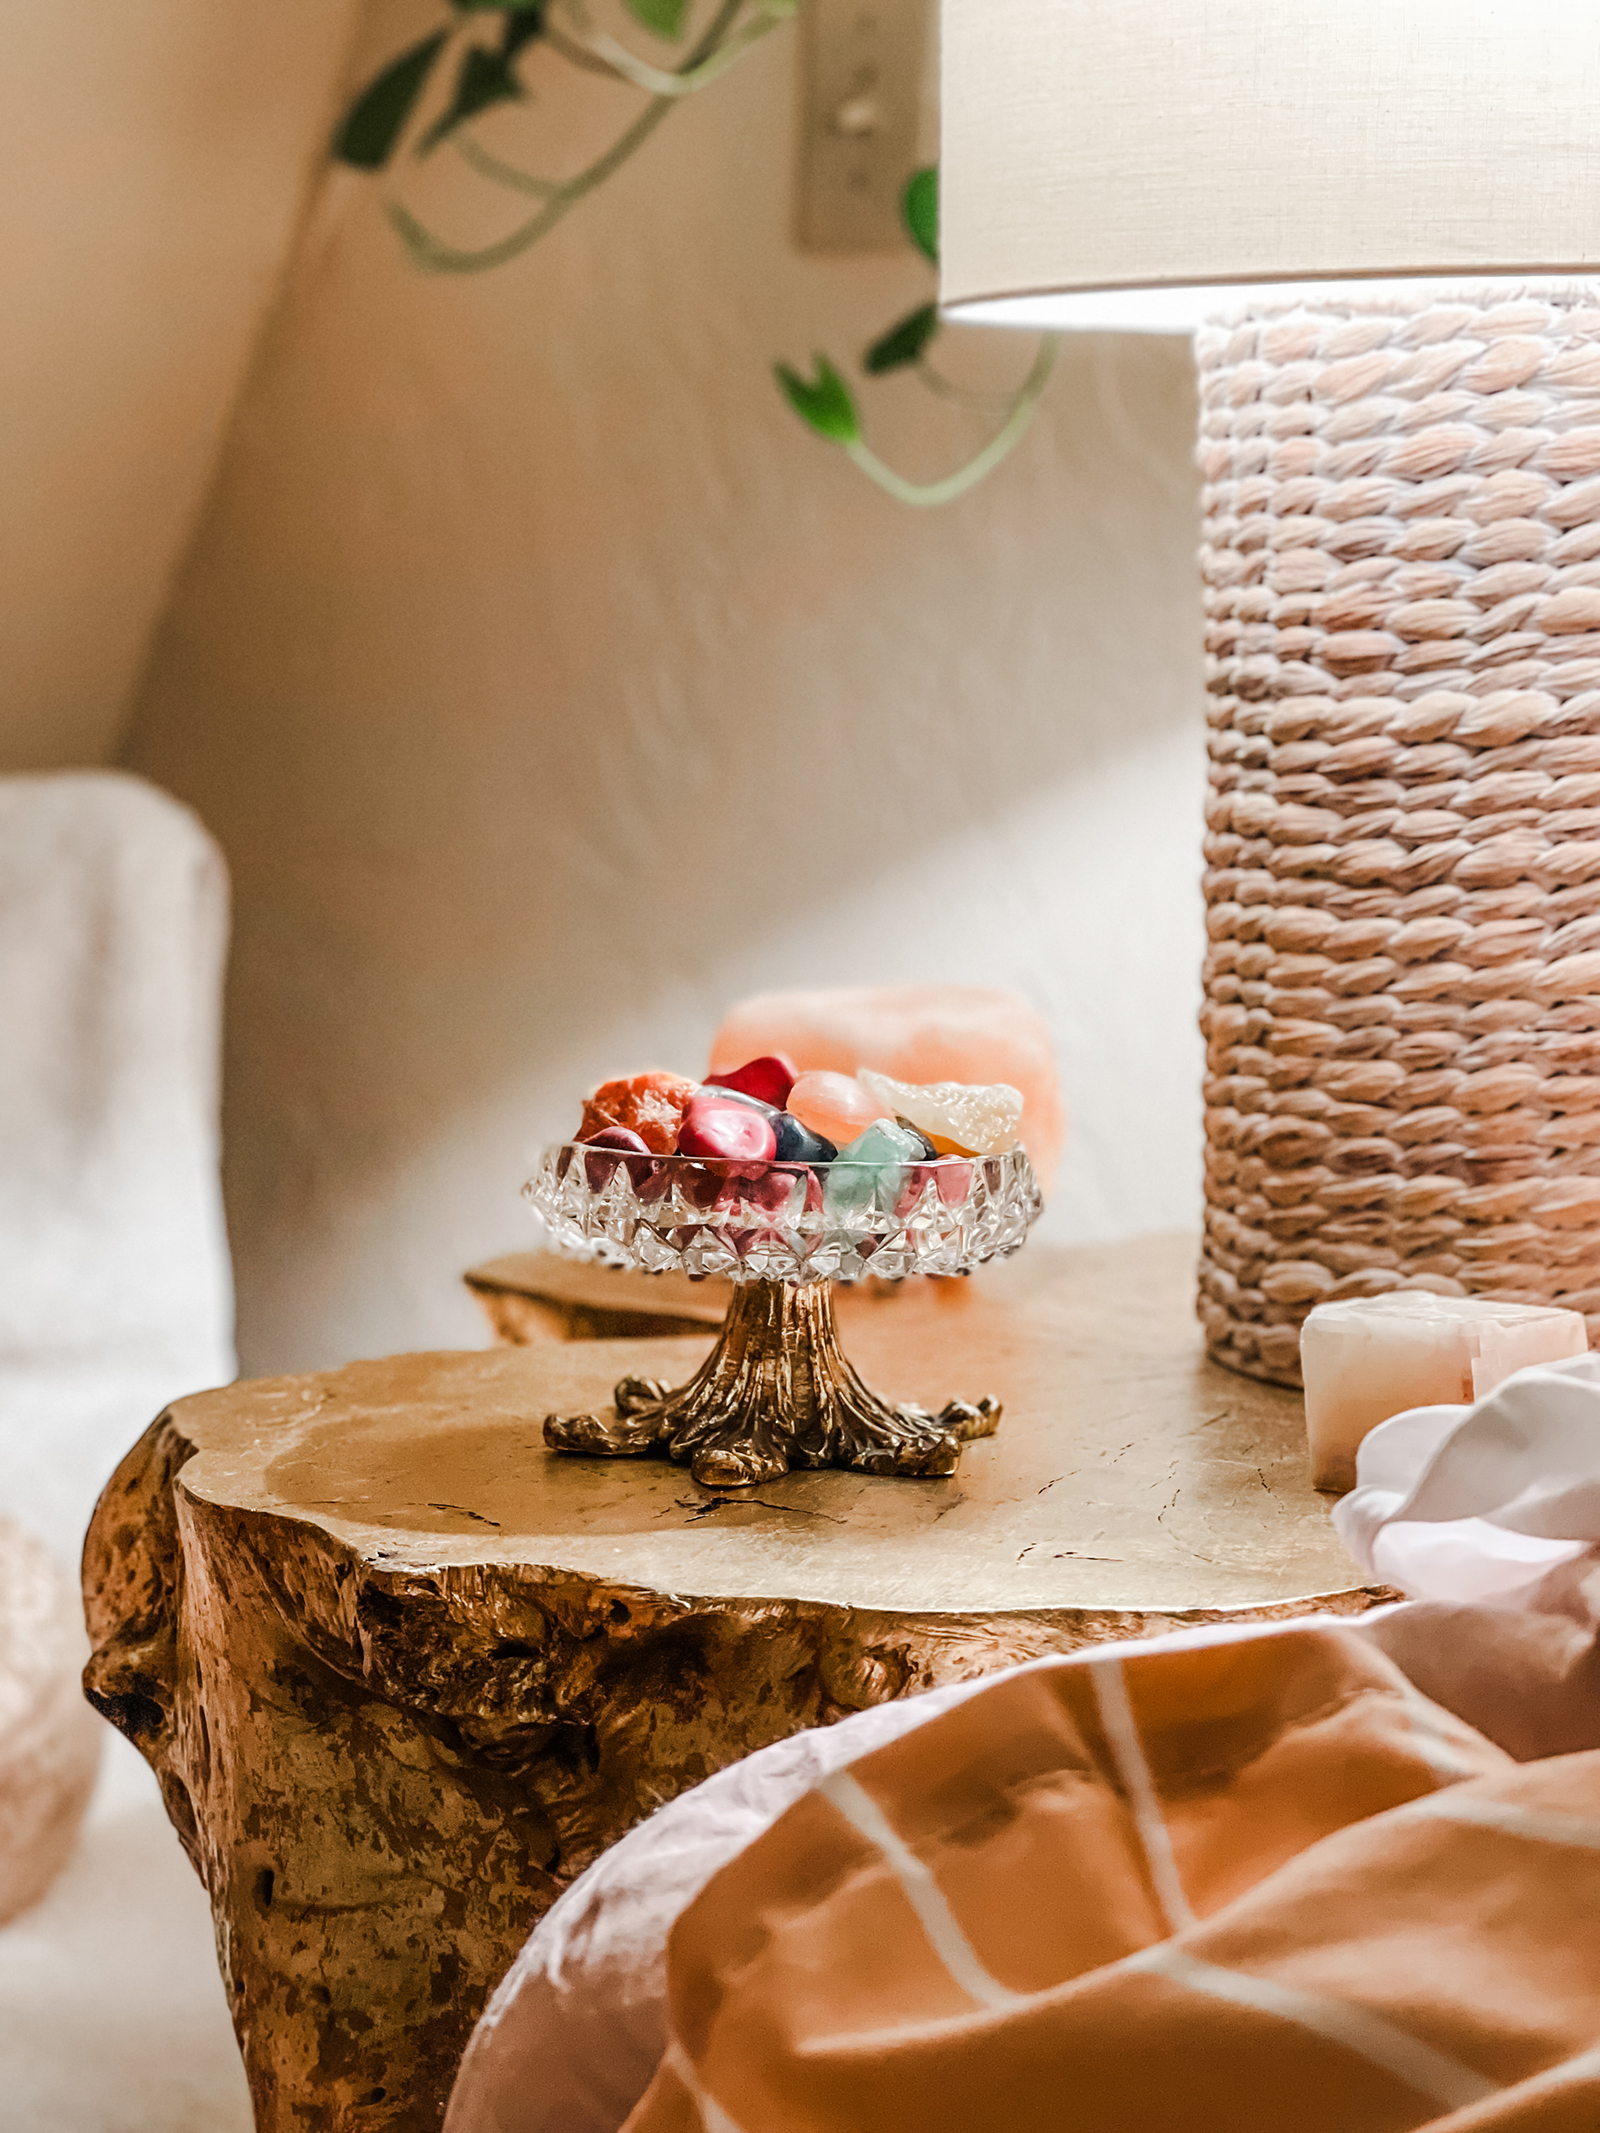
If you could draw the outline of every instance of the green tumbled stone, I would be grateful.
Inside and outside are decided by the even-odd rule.
[[[825,1211],[828,1217],[839,1219],[865,1214],[875,1205],[890,1213],[899,1197],[905,1165],[924,1159],[922,1136],[882,1118],[869,1125],[854,1141],[840,1148],[825,1177]]]

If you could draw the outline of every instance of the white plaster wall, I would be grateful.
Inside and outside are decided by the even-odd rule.
[[[969,501],[922,515],[891,503],[800,428],[774,394],[769,362],[824,346],[845,357],[928,287],[918,263],[800,259],[787,241],[795,58],[789,34],[674,118],[642,157],[526,260],[480,280],[419,277],[400,255],[366,182],[340,173],[322,197],[231,435],[220,479],[154,660],[127,759],[195,805],[228,852],[237,900],[225,1135],[243,1367],[257,1371],[484,1337],[458,1273],[526,1237],[517,1191],[531,1147],[572,1124],[580,1091],[602,1075],[658,1062],[696,1070],[724,1003],[756,986],[945,979],[1018,986],[1055,1027],[1073,1128],[1049,1223],[1057,1237],[1100,1238],[1190,1221],[1198,1205],[1201,722],[1192,383],[1183,345],[1090,339],[1068,347],[1039,428],[1016,459]],[[899,384],[873,395],[875,437],[911,472],[943,471],[962,450],[961,421]],[[428,185],[437,219],[486,231],[493,209],[445,157]],[[540,125],[592,130],[597,107],[549,97],[490,136],[509,154]],[[413,17],[387,6],[369,21],[367,58],[400,42]]]
[[[237,388],[333,109],[331,87],[353,20],[353,0],[284,0],[246,10],[205,0],[78,0],[52,6],[0,0],[0,196],[5,202],[5,239],[0,251],[0,771],[86,765],[110,760],[173,567],[191,533]]]

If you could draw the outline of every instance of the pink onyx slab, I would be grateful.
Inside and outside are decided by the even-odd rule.
[[[1568,1309],[1401,1290],[1373,1297],[1322,1304],[1310,1313],[1301,1329],[1301,1356],[1314,1487],[1342,1492],[1354,1486],[1358,1445],[1378,1423],[1416,1407],[1467,1403],[1483,1398],[1514,1371],[1588,1352],[1585,1318]]]
[[[1061,1151],[1064,1127],[1053,1046],[1043,1018],[1026,1001],[1005,990],[951,985],[837,989],[765,993],[742,1001],[727,1013],[712,1042],[709,1072],[723,1072],[761,1053],[786,1052],[800,1072],[823,1070],[854,1074],[865,1066],[905,1082],[1010,1083],[1024,1096],[1021,1137],[1043,1190],[1049,1190]]]

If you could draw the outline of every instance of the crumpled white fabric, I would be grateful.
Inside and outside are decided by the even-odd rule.
[[[1591,1354],[1520,1370],[1470,1407],[1445,1405],[1408,1410],[1375,1427],[1358,1448],[1356,1487],[1333,1509],[1333,1520],[1347,1548],[1369,1574],[1415,1598],[1523,1607],[1534,1585],[1557,1570],[1600,1553],[1600,1355]]]

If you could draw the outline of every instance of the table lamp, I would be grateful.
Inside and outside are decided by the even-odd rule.
[[[1314,1303],[1417,1287],[1578,1309],[1600,1331],[1600,288],[1584,279],[1600,264],[1600,17],[1565,0],[943,0],[942,305],[952,318],[992,323],[1195,333],[1200,379],[1210,783],[1205,859],[1206,1214],[1199,1301],[1211,1354],[1239,1371],[1299,1383],[1299,1324]]]

